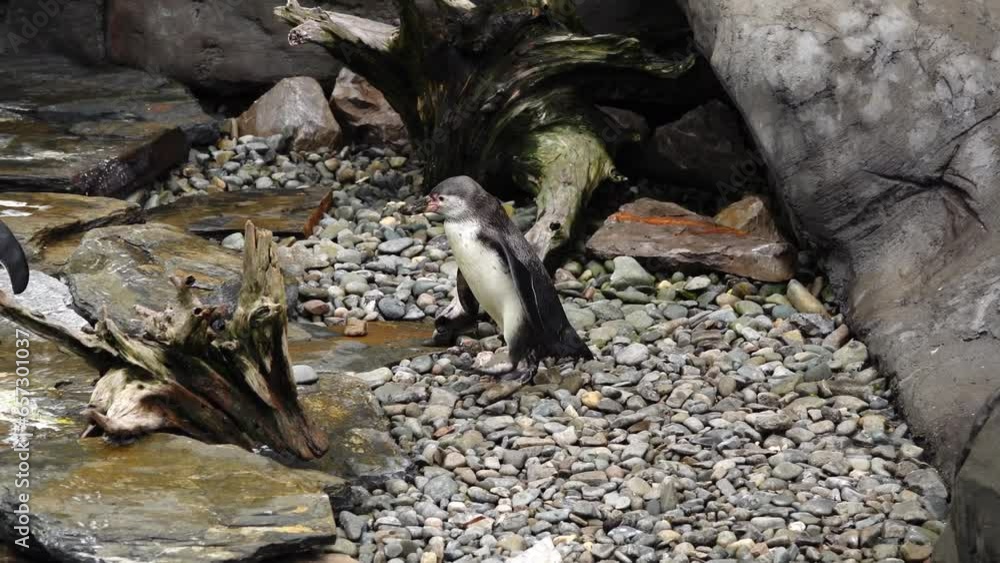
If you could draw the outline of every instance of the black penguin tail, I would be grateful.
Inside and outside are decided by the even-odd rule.
[[[552,355],[559,358],[574,358],[588,360],[595,358],[587,345],[579,336],[575,330],[567,322],[567,326],[562,330],[558,340],[553,346]]]
[[[8,227],[0,220],[0,262],[10,278],[14,294],[20,294],[26,289],[29,279],[29,269],[27,260],[22,247]]]

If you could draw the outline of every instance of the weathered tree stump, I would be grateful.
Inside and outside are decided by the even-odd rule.
[[[193,278],[171,278],[178,288],[180,307],[159,312],[138,311],[145,319],[145,334],[140,338],[130,337],[106,316],[95,326],[94,335],[66,329],[24,309],[0,292],[0,314],[84,357],[102,373],[85,414],[93,424],[86,434],[100,433],[120,441],[156,431],[180,432],[209,443],[231,443],[251,450],[266,446],[277,453],[309,460],[321,456],[327,449],[327,437],[312,426],[299,405],[287,347],[287,313],[283,278],[278,265],[272,234],[246,223],[242,286],[233,311],[229,306],[204,307],[192,293]]]
[[[536,195],[540,217],[527,236],[543,257],[569,239],[578,214],[595,189],[614,174],[613,154],[615,137],[606,117],[597,110],[594,92],[623,97],[646,88],[656,80],[677,78],[694,64],[693,56],[674,62],[644,50],[637,39],[613,35],[584,36],[571,0],[397,0],[401,24],[397,27],[348,15],[302,6],[295,0],[291,0],[274,12],[294,26],[289,35],[291,44],[319,43],[382,91],[403,118],[421,156],[425,159],[427,186],[459,173],[475,177],[495,193],[520,188]]]

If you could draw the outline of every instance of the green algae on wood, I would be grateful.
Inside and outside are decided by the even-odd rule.
[[[582,207],[599,184],[613,175],[613,141],[600,134],[607,129],[590,94],[600,86],[612,80],[620,92],[639,91],[658,80],[678,78],[693,66],[693,56],[671,61],[647,50],[636,39],[614,35],[584,36],[572,0],[440,0],[429,2],[399,0],[400,26],[395,27],[316,8],[305,8],[293,0],[274,12],[293,26],[288,39],[294,44],[310,42],[322,45],[381,90],[406,123],[418,151],[426,161],[427,186],[454,175],[471,175],[495,192],[516,186],[537,196],[540,219],[528,235],[542,257],[567,241]]]

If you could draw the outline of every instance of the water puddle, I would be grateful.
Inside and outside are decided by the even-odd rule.
[[[342,328],[328,328],[305,324],[294,324],[290,331],[289,350],[293,363],[310,365],[319,373],[362,372],[397,363],[404,359],[429,352],[434,349],[428,345],[435,329],[430,323],[385,322],[368,323],[368,334],[364,337],[345,337]]]

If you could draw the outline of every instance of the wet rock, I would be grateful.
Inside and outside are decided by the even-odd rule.
[[[107,445],[101,439],[52,439],[32,445],[32,467],[38,469],[31,482],[32,542],[43,555],[62,561],[126,560],[147,561],[163,558],[163,542],[169,542],[171,561],[197,561],[209,554],[217,560],[242,560],[297,552],[334,541],[336,531],[327,493],[337,495],[347,492],[344,481],[320,472],[289,469],[276,462],[232,446],[207,445],[186,437],[159,434],[145,437],[128,446]],[[5,489],[0,495],[0,510],[9,516],[18,504],[14,488]],[[4,525],[3,537],[9,539],[10,527]],[[16,459],[5,456],[8,465]]]
[[[746,276],[765,281],[783,281],[791,278],[794,272],[795,250],[788,244],[762,240],[718,225],[710,218],[700,216],[673,204],[647,199],[641,199],[623,207],[618,214],[612,215],[601,228],[587,243],[588,249],[600,256],[608,257],[625,255],[649,259],[659,265],[670,268],[689,267],[693,266]]]
[[[367,327],[367,322],[363,320],[354,318],[349,318],[346,322],[344,332],[345,336],[354,337],[361,337],[366,336],[368,332]]]
[[[138,334],[142,331],[141,322],[135,312],[136,305],[157,311],[177,305],[176,290],[168,277],[179,271],[194,276],[202,290],[195,290],[200,298],[206,298],[229,282],[240,279],[243,262],[240,255],[166,225],[150,223],[142,225],[107,227],[91,230],[83,238],[79,247],[67,263],[64,272],[76,304],[89,319],[96,321],[102,308],[107,307],[108,316],[131,334]]]
[[[282,80],[253,104],[248,110],[239,117],[238,124],[241,133],[264,137],[276,134],[289,135],[293,150],[309,150],[324,147],[338,147],[341,140],[341,129],[331,111],[321,87],[315,79],[307,77],[295,77]]]
[[[212,121],[186,89],[177,83],[136,70],[113,67],[87,67],[55,55],[19,55],[8,53],[0,70],[0,83],[30,86],[4,88],[0,95],[0,106],[16,109],[17,119],[0,119],[0,139],[4,139],[0,162],[0,185],[4,190],[68,192],[89,195],[111,196],[126,193],[147,183],[187,157],[190,137],[210,142],[216,130]]]
[[[312,391],[299,397],[306,416],[330,437],[330,450],[321,458],[301,465],[307,468],[328,472],[351,481],[375,485],[403,474],[410,464],[388,432],[388,426],[384,413],[369,388],[369,383],[352,377],[322,377]]]
[[[14,302],[31,311],[44,316],[48,321],[53,322],[72,331],[79,332],[82,327],[91,327],[90,323],[78,314],[73,307],[73,299],[70,289],[59,280],[39,271],[33,271],[30,275],[29,282],[24,292],[18,295],[13,295],[10,279],[5,275],[0,275],[0,291],[9,296]]]
[[[301,236],[309,216],[313,213],[323,198],[331,190],[323,187],[313,187],[305,190],[271,191],[242,191],[213,193],[193,198],[183,198],[173,204],[161,206],[149,213],[149,221],[167,224],[204,236],[223,236],[233,233],[242,233],[247,220],[252,220],[257,227],[267,229],[280,236]]]
[[[393,145],[400,146],[407,141],[407,132],[400,116],[389,104],[382,93],[375,88],[365,79],[347,68],[343,68],[337,78],[330,102],[336,118],[343,125],[353,142],[371,145]]]
[[[55,193],[9,192],[0,196],[0,216],[21,244],[33,269],[40,268],[51,272],[56,271],[63,265],[78,241],[67,240],[90,229],[103,226],[135,223],[141,220],[141,211],[138,206],[118,199]],[[55,252],[45,252],[51,247],[57,247]],[[72,245],[68,248],[62,242]]]

